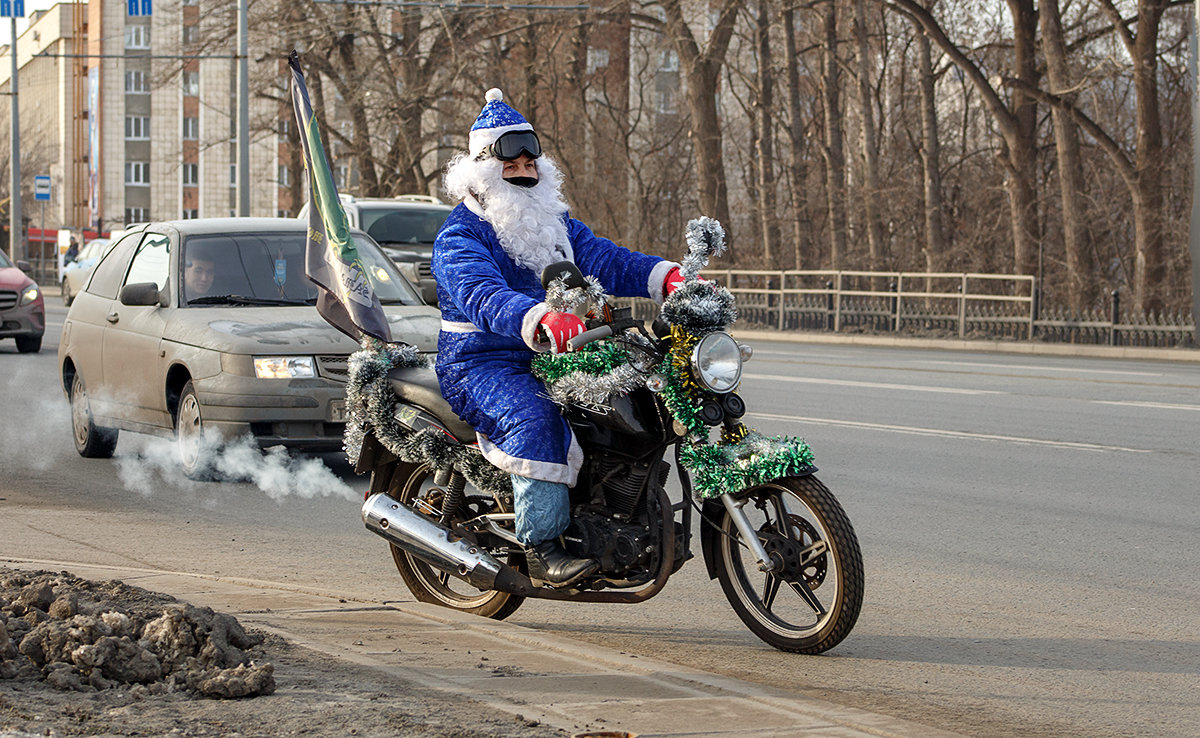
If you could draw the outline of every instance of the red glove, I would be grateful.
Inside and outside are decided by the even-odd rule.
[[[684,283],[684,278],[679,267],[673,267],[668,273],[664,281],[663,292],[664,297],[670,296],[674,291]]]
[[[550,344],[552,353],[562,353],[567,351],[567,341],[584,333],[586,328],[582,320],[573,314],[558,312],[548,312],[539,320],[539,325],[546,339]]]

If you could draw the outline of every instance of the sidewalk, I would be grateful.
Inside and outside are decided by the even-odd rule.
[[[265,582],[111,567],[71,565],[71,573],[89,579],[116,579],[236,616],[244,625],[273,632],[295,643],[341,660],[387,671],[390,675],[487,704],[496,709],[573,733],[586,726],[593,731],[626,731],[643,736],[770,736],[780,738],[808,736],[953,736],[926,726],[651,659],[634,656],[521,627],[418,603],[354,602]],[[43,568],[55,562],[9,562],[19,568]]]

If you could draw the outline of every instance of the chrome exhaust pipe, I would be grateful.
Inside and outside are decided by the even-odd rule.
[[[464,539],[454,537],[449,529],[418,513],[383,493],[377,493],[369,497],[362,506],[362,517],[366,528],[419,559],[447,573],[457,576],[481,590],[498,590],[526,594],[533,588],[529,579]]]

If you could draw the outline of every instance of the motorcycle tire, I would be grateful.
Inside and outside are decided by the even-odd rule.
[[[864,592],[864,577],[861,551],[849,519],[832,493],[814,476],[781,479],[745,490],[736,496],[747,501],[743,508],[771,557],[784,563],[780,572],[759,572],[754,556],[744,544],[729,512],[722,510],[716,560],[716,573],[727,599],[743,623],[766,643],[782,651],[815,655],[833,648],[849,634],[860,613]]]
[[[524,601],[524,597],[505,592],[493,591],[480,592],[469,584],[426,563],[394,545],[389,544],[396,567],[407,586],[417,600],[492,619],[503,620],[517,610]],[[382,492],[420,513],[427,514],[426,506],[414,504],[418,499],[427,498],[431,491],[434,470],[426,464],[410,464],[401,462],[373,471],[371,479],[371,494]],[[485,497],[468,484],[466,491],[467,499]],[[436,499],[430,507],[437,509],[441,505]]]

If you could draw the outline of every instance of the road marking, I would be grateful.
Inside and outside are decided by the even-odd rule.
[[[1101,404],[1153,408],[1160,409],[1172,409],[1181,410],[1200,411],[1200,406],[1193,405],[1147,402],[1123,401],[1102,401],[1094,400],[1092,403]]]
[[[743,374],[743,379],[749,379],[779,382],[817,384],[882,389],[967,395],[999,395],[1008,393],[1000,391],[912,385],[818,378],[776,375],[750,374]]]
[[[906,434],[974,440],[995,441],[1028,445],[1034,445],[1090,451],[1121,451],[1135,453],[1153,453],[1154,449],[1144,449],[1086,443],[1040,439],[992,434],[975,433],[932,428],[915,427],[844,420],[782,415],[766,413],[749,413],[751,417],[790,422],[837,426]]]
[[[956,366],[990,368],[1016,369],[1034,371],[1051,371],[1090,374],[1122,375],[1135,376],[1162,377],[1164,373],[1156,372],[1145,372],[1085,369],[1065,367],[1004,364],[984,362],[942,361],[936,360],[918,360],[917,363]]]

